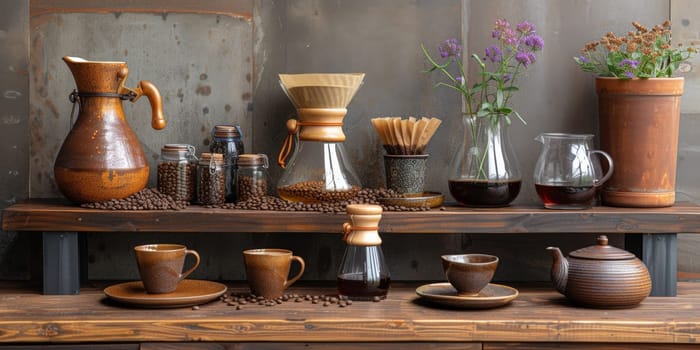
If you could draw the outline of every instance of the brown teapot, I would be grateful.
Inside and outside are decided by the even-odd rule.
[[[553,247],[546,248],[553,254],[553,264],[551,272],[551,279],[556,289],[574,303],[595,308],[623,308],[632,307],[643,301],[649,294],[651,290],[651,279],[645,264],[631,253],[627,251],[608,245],[608,238],[602,235],[597,238],[598,244],[573,251],[569,255],[568,259],[564,257],[559,248]]]

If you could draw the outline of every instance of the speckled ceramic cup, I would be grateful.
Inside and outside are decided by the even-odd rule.
[[[454,255],[442,255],[441,257],[443,266],[447,280],[457,291],[460,296],[474,296],[487,286],[492,279],[498,265],[499,260],[496,256],[484,254],[458,254]]]
[[[139,271],[145,290],[150,294],[156,294],[169,293],[175,291],[180,281],[184,279],[194,271],[198,266],[200,262],[199,254],[194,250],[187,249],[184,245],[174,244],[148,244],[134,247],[134,250]],[[193,255],[196,260],[193,266],[183,273],[185,258],[188,254]]]

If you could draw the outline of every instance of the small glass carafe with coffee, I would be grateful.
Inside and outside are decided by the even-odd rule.
[[[387,295],[390,283],[390,276],[387,265],[385,263],[381,245],[382,241],[378,233],[378,225],[382,215],[382,207],[377,205],[363,204],[349,204],[346,209],[351,221],[343,224],[344,240],[347,245],[337,277],[337,283],[339,295],[354,300],[370,300],[383,298]]]
[[[534,173],[534,181],[537,193],[543,202],[545,207],[551,209],[586,209],[592,207],[595,203],[597,190],[611,177],[614,168],[612,158],[604,151],[592,149],[593,134],[542,133],[534,139],[543,144],[543,148],[536,163]],[[594,155],[600,156],[606,160],[608,170],[604,172],[600,161]]]

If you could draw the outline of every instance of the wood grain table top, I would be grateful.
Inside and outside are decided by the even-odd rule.
[[[146,309],[122,306],[106,298],[101,288],[84,288],[79,295],[47,296],[32,290],[0,285],[0,342],[22,343],[27,342],[140,342],[159,341],[174,342],[197,341],[242,342],[538,342],[694,343],[700,341],[700,283],[679,283],[678,297],[649,297],[637,308],[618,310],[597,310],[574,306],[548,286],[514,286],[520,290],[519,297],[504,307],[484,310],[460,310],[434,307],[416,296],[415,289],[420,285],[404,284],[392,286],[387,299],[377,302],[356,302],[342,308],[335,304],[324,306],[320,303],[288,301],[274,306],[251,304],[241,305],[240,310],[217,299],[198,308]],[[329,295],[337,292],[334,285],[306,285],[291,288],[288,292],[303,295]],[[248,290],[244,284],[230,285],[229,292],[244,293]]]

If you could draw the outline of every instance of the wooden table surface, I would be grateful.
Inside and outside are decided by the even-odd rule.
[[[146,342],[153,341],[176,342],[199,341],[236,342],[543,342],[690,343],[700,342],[700,283],[680,283],[677,297],[648,297],[639,307],[622,310],[597,310],[573,306],[549,286],[519,287],[521,295],[508,306],[487,310],[459,310],[434,308],[420,300],[415,293],[416,285],[392,286],[388,298],[380,302],[355,302],[346,308],[301,302],[286,302],[277,306],[245,305],[239,310],[218,300],[202,305],[199,309],[187,308],[154,310],[124,307],[107,299],[99,288],[84,288],[80,295],[46,296],[36,291],[0,285],[0,342],[11,343],[36,342]],[[290,288],[289,293],[318,295],[335,293],[334,286],[307,286]],[[244,284],[229,289],[235,292],[248,292]]]

